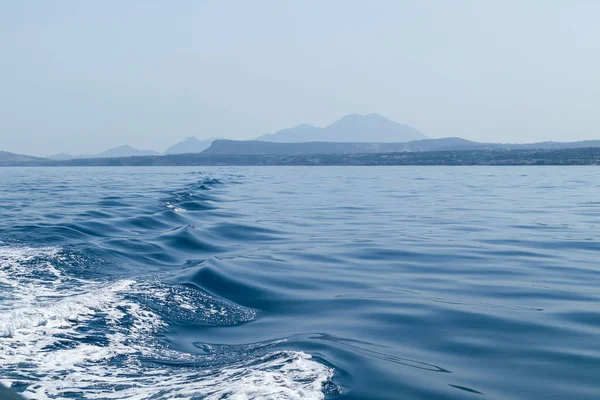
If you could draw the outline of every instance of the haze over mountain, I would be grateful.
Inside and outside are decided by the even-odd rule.
[[[596,139],[600,130],[600,79],[600,53],[598,49],[600,1],[469,1],[433,2],[382,0],[372,3],[342,0],[321,1],[309,0],[293,2],[237,2],[235,7],[219,1],[135,2],[126,6],[118,1],[77,2],[77,8],[69,1],[38,1],[34,7],[27,1],[3,1],[0,14],[2,58],[0,65],[0,147],[9,152],[42,156],[55,153],[94,154],[121,143],[161,152],[175,143],[173,132],[184,138],[204,131],[210,136],[240,140],[254,138],[305,122],[322,128],[345,114],[376,112],[392,120],[412,125],[430,137],[458,136],[480,142],[508,142],[515,143]],[[344,138],[355,141],[379,141],[383,139]]]
[[[220,138],[211,138],[203,140],[198,139],[195,137],[189,137],[184,140],[168,148],[163,154],[178,154],[195,153],[199,153],[207,149],[211,145],[214,140],[218,140]]]
[[[80,156],[76,156],[71,154],[65,153],[55,153],[57,154],[53,154],[46,156],[47,159],[59,161],[76,159],[79,158],[84,158],[86,157],[82,155]]]
[[[8,152],[4,151],[0,151],[0,166],[26,165],[33,164],[41,164],[50,161],[44,158],[36,157]]]
[[[124,145],[109,149],[98,154],[86,155],[72,155],[65,153],[60,153],[51,155],[47,157],[48,159],[55,160],[84,159],[85,158],[113,158],[120,157],[143,156],[147,156],[156,155],[160,154],[151,150],[139,150],[128,145]]]
[[[391,121],[377,114],[350,114],[323,128],[302,124],[294,128],[285,129],[275,133],[261,136],[255,140],[238,141],[212,138],[203,140],[190,137],[168,148],[163,154],[167,155],[200,153],[207,155],[294,155],[382,153],[475,150],[553,149],[592,147],[600,147],[600,141],[560,142],[546,142],[523,144],[497,143],[483,143],[471,141],[456,137],[436,139],[427,139],[425,135],[414,128]],[[73,156],[65,153],[56,154],[47,158],[57,161],[76,159],[115,158],[153,156],[158,156],[162,154],[151,150],[139,150],[127,145],[110,149],[98,154]]]
[[[307,124],[302,124],[296,127],[282,130],[275,133],[260,136],[256,139],[262,141],[285,143],[313,142],[317,141],[326,142],[367,142],[371,143],[406,142],[413,140],[427,139],[426,135],[412,127],[391,121],[377,114],[372,113],[367,115],[351,114],[346,116],[323,128],[318,127]]]
[[[377,114],[372,113],[364,115],[356,114],[347,115],[323,128],[305,124],[292,128],[284,129],[275,133],[260,136],[256,140],[281,143],[329,142],[350,143],[354,142],[367,143],[398,143],[427,138],[424,134],[412,127],[391,121]],[[72,159],[125,157],[157,155],[161,153],[150,150],[140,150],[128,145],[124,145],[107,150],[97,154],[74,155],[66,153],[60,153],[51,155],[46,158],[59,161]],[[169,147],[161,154],[176,154],[199,153],[209,148],[215,140],[222,140],[219,138],[199,139],[195,137],[190,137]]]
[[[104,158],[119,157],[142,156],[157,155],[160,154],[152,150],[139,150],[128,145],[125,145],[117,147],[105,151],[92,157],[95,158]]]

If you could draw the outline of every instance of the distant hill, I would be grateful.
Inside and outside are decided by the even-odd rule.
[[[66,153],[56,153],[58,154],[53,154],[46,157],[47,158],[51,160],[55,160],[59,161],[68,160],[79,158],[78,156],[74,156],[70,154]]]
[[[150,150],[139,150],[127,145],[124,145],[107,150],[99,154],[87,157],[88,158],[109,158],[120,157],[143,156],[147,156],[158,155],[158,153],[154,151]]]
[[[215,140],[209,148],[202,153],[208,155],[297,155],[324,154],[349,154],[364,153],[395,152],[404,151],[404,143],[388,143],[384,144],[376,143],[359,143],[325,142],[287,143],[268,142],[255,140],[251,141]]]
[[[194,137],[189,137],[184,140],[168,148],[163,154],[178,154],[195,153],[199,153],[207,149],[211,145],[214,140],[219,140],[216,138],[211,138],[204,140],[200,140]]]
[[[257,140],[249,141],[217,140],[202,154],[217,155],[299,155],[322,154],[348,154],[371,153],[413,152],[426,151],[463,150],[500,149],[501,145],[478,143],[459,138],[446,138],[442,139],[430,139],[396,143],[363,143],[329,142],[285,143],[266,142]]]
[[[572,149],[585,148],[600,147],[600,140],[584,140],[586,141],[566,142],[542,142],[523,144],[500,144],[501,148],[516,149]]]
[[[443,138],[439,139],[428,139],[397,143],[363,143],[329,142],[287,143],[279,143],[254,140],[250,141],[216,140],[203,154],[212,155],[300,155],[323,154],[344,154],[412,152],[478,150],[558,149],[600,147],[600,141],[586,141],[565,143],[549,142],[520,144],[479,143],[460,138]]]
[[[43,158],[30,156],[26,155],[18,154],[2,151],[0,151],[0,166],[28,165],[39,165],[44,164],[50,162],[50,160]]]
[[[572,150],[582,150],[582,152],[567,152],[555,153],[562,158],[574,153],[579,157],[586,154],[594,156],[583,163],[598,163],[595,157],[596,153],[585,153],[589,149],[600,149],[600,140],[593,140],[574,142],[546,142],[523,144],[481,143],[458,138],[441,138],[392,143],[341,142],[320,142],[286,143],[268,142],[255,140],[249,141],[216,140],[202,153],[188,152],[175,154],[159,155],[151,151],[141,151],[128,146],[124,146],[93,156],[54,160],[0,151],[0,166],[26,166],[37,165],[41,166],[64,165],[203,165],[291,165],[295,163],[313,165],[318,160],[331,160],[316,163],[320,165],[340,163],[339,165],[366,165],[377,163],[385,164],[388,156],[397,159],[394,163],[403,163],[399,158],[408,157],[415,163],[426,165],[430,162],[446,163],[442,160],[423,161],[415,154],[436,152],[447,154],[457,152],[454,157],[466,151],[480,152],[476,159],[487,152],[497,154],[493,157],[507,158],[500,154],[504,152],[523,151],[527,153],[517,153],[521,163],[529,163],[526,159],[536,152]],[[584,161],[563,159],[553,161],[562,164],[576,164]],[[542,154],[536,162],[545,163],[549,160]],[[468,163],[467,159],[459,162]],[[429,156],[425,154],[423,160]]]
[[[49,159],[59,161],[77,159],[102,158],[128,157],[135,156],[149,156],[156,155],[160,154],[151,150],[139,150],[128,145],[124,145],[118,147],[112,148],[98,154],[86,155],[73,155],[66,153],[60,153],[51,155],[47,157]]]
[[[292,128],[284,129],[272,134],[268,134],[260,136],[255,140],[261,141],[285,143],[294,143],[318,141],[327,141],[323,132],[324,128],[322,128],[307,124],[302,124]]]
[[[456,138],[450,138],[406,143],[333,143],[319,142],[287,144],[255,141],[243,142],[220,140],[213,143],[211,152],[149,156],[77,159],[62,161],[56,161],[4,152],[0,152],[0,166],[143,166],[258,165],[600,165],[600,141],[592,141],[569,143],[557,143],[551,142],[539,144],[519,145],[490,144],[471,142]],[[422,150],[436,142],[445,149],[436,151]],[[242,153],[232,153],[232,149],[241,145],[245,146]],[[512,146],[524,146],[526,147],[512,150]],[[404,147],[403,151],[387,151]],[[471,150],[460,147],[473,146]],[[537,148],[545,144],[546,148]]]
[[[360,115],[356,114],[350,114],[326,127],[322,128],[306,124],[258,137],[257,140],[271,142],[284,143],[317,142],[378,142],[382,143],[391,142],[404,142],[421,139],[427,139],[426,135],[412,127],[391,121],[377,114]]]
[[[214,155],[202,153],[138,157],[85,159],[56,162],[52,165],[71,166],[230,166],[236,165],[245,166],[272,165],[270,166],[301,165],[321,166],[330,165],[360,165],[364,166],[375,165],[600,165],[600,148],[537,149],[499,150],[427,151],[385,153],[335,154],[267,155],[262,154],[248,155]]]

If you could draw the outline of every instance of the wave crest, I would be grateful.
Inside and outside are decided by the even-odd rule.
[[[213,355],[184,353],[173,350],[160,337],[159,333],[170,324],[179,322],[220,325],[233,325],[254,320],[256,311],[207,294],[191,287],[167,285],[163,283],[125,279],[114,282],[104,282],[74,278],[62,269],[60,262],[69,255],[56,248],[30,248],[0,247],[0,286],[4,286],[2,296],[12,300],[0,302],[0,372],[6,385],[23,391],[24,396],[34,399],[59,399],[75,397],[94,399],[164,399],[176,397],[218,399],[230,398],[257,399],[320,399],[324,397],[323,386],[332,378],[332,369],[314,360],[307,353],[291,351],[267,351],[265,346],[233,353],[231,357],[217,358]]]

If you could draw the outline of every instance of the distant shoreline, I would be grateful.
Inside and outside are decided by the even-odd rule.
[[[228,155],[219,155],[199,153],[155,156],[142,156],[115,158],[100,158],[59,161],[44,160],[40,161],[9,162],[0,163],[2,167],[30,166],[35,167],[64,167],[75,166],[79,167],[108,166],[120,167],[127,166],[471,166],[484,165],[491,166],[596,165],[600,165],[600,147],[550,150],[545,149],[493,150],[469,150],[417,152],[336,154],[278,155],[261,154],[251,155],[238,154]]]

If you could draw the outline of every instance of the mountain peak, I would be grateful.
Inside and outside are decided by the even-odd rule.
[[[0,165],[25,165],[33,163],[34,164],[43,163],[49,160],[43,158],[26,155],[13,153],[0,150]]]
[[[157,153],[153,151],[149,150],[139,150],[129,145],[123,145],[113,148],[109,149],[99,154],[93,156],[89,156],[89,158],[104,158],[121,157],[142,156],[157,155]]]
[[[364,115],[365,118],[377,119],[388,120],[388,119],[379,114],[375,113],[369,113]]]
[[[338,142],[403,142],[428,138],[424,134],[412,127],[394,122],[376,113],[362,114],[353,113],[344,116],[326,127],[321,128],[306,124],[302,124],[294,128],[285,129],[275,133],[261,136],[257,139],[263,141],[290,143],[295,142],[310,142],[315,141]]]
[[[381,119],[388,120],[388,119],[380,115],[381,114],[373,113],[362,114],[356,113],[352,113],[344,116],[338,119],[338,121],[343,120],[350,120],[371,119]]]
[[[183,140],[168,148],[163,154],[180,154],[195,153],[199,153],[207,149],[211,145],[214,140],[218,140],[218,138],[211,138],[202,140],[197,138],[193,136],[190,136]]]
[[[60,161],[68,160],[76,158],[77,157],[67,153],[58,153],[47,156],[46,158],[53,160]]]
[[[197,138],[193,136],[189,136],[180,142],[181,143],[193,143],[201,141]]]
[[[119,146],[112,148],[106,151],[117,150],[121,150],[134,151],[138,151],[138,150],[129,145],[123,145]]]

